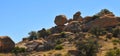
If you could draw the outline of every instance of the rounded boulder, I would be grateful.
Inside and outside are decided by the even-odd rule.
[[[54,23],[58,26],[65,25],[63,24],[67,23],[67,19],[65,15],[59,15],[55,17]]]

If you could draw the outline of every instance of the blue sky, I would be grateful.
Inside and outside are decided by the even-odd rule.
[[[72,18],[73,14],[78,11],[81,11],[83,17],[85,16],[89,16],[93,15],[98,12],[102,9],[106,8],[107,9],[108,9],[116,14],[116,16],[120,16],[120,0],[0,0],[0,36],[4,36],[5,35],[9,36],[16,42],[18,42],[22,40],[22,38],[28,36],[28,32],[35,30],[34,31],[40,30],[42,28],[49,28],[53,26],[55,26],[54,21],[55,16],[61,14],[63,14],[67,16],[67,18]]]

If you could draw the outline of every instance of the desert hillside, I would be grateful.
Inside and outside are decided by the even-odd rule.
[[[69,19],[65,16],[67,15],[57,15],[54,20],[54,23],[57,25],[49,28],[50,29],[46,29],[44,28],[36,31],[32,31],[28,33],[30,35],[26,37],[18,43],[15,44],[13,39],[12,41],[9,36],[0,36],[0,56],[120,56],[120,17],[115,15],[113,15],[115,14],[107,9],[102,9],[101,11],[92,16],[88,16],[84,17],[81,16],[82,13],[79,11],[73,14],[73,17]]]

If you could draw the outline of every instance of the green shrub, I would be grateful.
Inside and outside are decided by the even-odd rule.
[[[12,53],[16,53],[15,54],[19,53],[23,53],[27,50],[25,48],[15,47],[12,51]]]
[[[96,52],[97,53],[100,46],[99,45],[96,39],[95,41],[92,37],[92,39],[90,38],[88,39],[87,39],[77,42],[76,45],[77,50],[81,51],[80,52],[79,55],[82,56],[96,56]]]
[[[113,45],[117,45],[117,43],[120,43],[120,40],[112,40],[113,44]]]
[[[118,37],[118,36],[120,33],[120,29],[119,28],[115,28],[114,30],[113,28],[113,35],[114,37]]]
[[[60,34],[62,38],[66,38],[66,36],[65,32],[61,32]]]
[[[104,15],[107,14],[113,14],[114,15],[112,12],[107,9],[102,9],[99,13],[95,14],[95,16],[99,16],[99,17]]]
[[[63,49],[63,46],[59,45],[57,45],[56,47],[55,45],[55,50],[59,50]]]
[[[48,29],[47,31],[44,27],[43,29],[38,31],[37,34],[38,38],[42,37],[43,38],[44,38],[51,34],[51,31]]]
[[[119,56],[120,54],[120,49],[113,49],[111,50],[110,50],[107,52],[105,56]]]
[[[32,31],[28,33],[29,35],[28,39],[29,37],[29,40],[32,40],[37,39],[37,35],[36,31]]]
[[[61,40],[57,40],[56,43],[57,45],[62,43],[62,41]]]
[[[100,28],[102,27],[97,26],[93,26],[89,31],[89,32],[97,37],[98,38],[101,34],[102,36],[102,34],[104,30],[105,29]]]

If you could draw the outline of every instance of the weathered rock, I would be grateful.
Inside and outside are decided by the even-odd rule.
[[[66,31],[75,33],[76,32],[80,32],[81,30],[81,25],[82,27],[81,22],[77,21],[73,21],[71,22],[66,26],[64,30]]]
[[[93,17],[91,16],[86,16],[83,20],[84,23],[87,23],[93,20]]]
[[[15,43],[9,38],[11,37],[5,36],[0,36],[0,52],[9,52],[14,49],[15,45]]]
[[[44,47],[45,49],[45,45],[46,41],[44,40],[32,40],[34,41],[30,41],[24,45],[27,47],[27,51],[40,51],[45,50]]]
[[[53,27],[50,29],[51,33],[59,33],[63,31],[65,26],[66,25],[60,25],[62,26],[57,26]]]
[[[107,38],[111,39],[113,36],[113,34],[111,33],[107,33],[106,38]]]
[[[102,17],[101,17],[92,21],[91,21],[86,24],[88,28],[90,28],[94,26],[107,27],[105,28],[109,27],[113,27],[115,26],[120,22],[115,18],[117,17],[108,16],[104,16]]]
[[[76,21],[82,21],[83,20],[81,16],[80,17],[81,13],[79,10],[78,12],[76,12],[73,16],[73,20]]]
[[[54,23],[59,26],[64,25],[66,22],[67,24],[67,19],[65,15],[59,15],[55,17]]]

